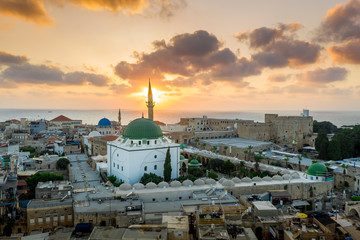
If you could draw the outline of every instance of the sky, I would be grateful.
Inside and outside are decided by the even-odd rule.
[[[0,0],[0,108],[37,109],[145,109],[148,82],[150,78],[156,103],[155,109],[168,110],[219,111],[283,110],[339,110],[360,111],[360,0],[337,1],[333,0],[259,0],[255,1],[235,0],[35,0]]]

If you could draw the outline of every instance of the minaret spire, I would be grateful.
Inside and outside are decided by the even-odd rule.
[[[155,105],[155,102],[153,100],[153,96],[151,86],[150,78],[149,79],[148,97],[148,101],[146,102],[148,110],[148,119],[153,120],[154,120],[153,113],[153,109]]]

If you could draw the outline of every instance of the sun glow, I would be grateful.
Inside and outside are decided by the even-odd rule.
[[[165,92],[155,89],[157,88],[152,87],[151,90],[152,88],[153,97],[153,101],[157,103],[162,101],[164,97]],[[142,91],[137,93],[132,94],[137,97],[142,97],[146,100],[147,100],[148,94],[148,88],[144,87]]]

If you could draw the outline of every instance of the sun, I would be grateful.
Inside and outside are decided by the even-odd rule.
[[[155,89],[157,88],[152,87],[153,99],[154,102],[157,103],[161,102],[163,100],[164,94],[165,92]],[[148,94],[148,88],[144,87],[142,91],[137,93],[135,93],[132,95],[139,97],[144,97],[145,100],[147,100]]]

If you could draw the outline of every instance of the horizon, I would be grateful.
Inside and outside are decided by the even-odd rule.
[[[0,32],[2,36],[0,52],[0,109],[69,110],[127,109],[137,111],[145,110],[146,93],[149,78],[154,92],[155,111],[247,112],[252,111],[295,111],[305,109],[312,111],[360,111],[360,93],[360,59],[357,53],[360,48],[360,22],[360,0],[294,1],[283,0],[250,2],[233,0],[224,3],[213,0],[190,1],[186,0],[148,0],[131,2],[115,1],[111,4],[105,1],[101,4],[93,0],[75,1],[30,0],[27,4],[20,0],[0,2]]]

